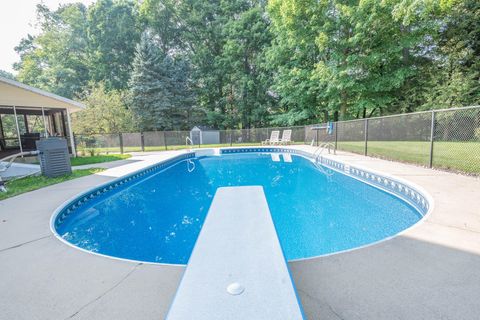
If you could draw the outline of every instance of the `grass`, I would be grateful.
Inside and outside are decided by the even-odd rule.
[[[71,158],[71,165],[74,166],[99,163],[128,159],[132,156],[128,154],[110,154],[108,155],[84,156],[77,157],[75,158]]]
[[[472,174],[480,174],[480,142],[443,142],[439,141],[434,143],[433,156],[433,166],[439,168],[447,169],[455,171],[459,171]],[[429,164],[430,148],[430,142],[420,141],[369,141],[367,146],[368,148],[368,155],[397,161],[427,165]],[[338,149],[351,152],[363,154],[364,150],[364,141],[344,142],[342,141],[337,144]]]
[[[433,167],[440,168],[472,174],[480,174],[480,142],[443,142],[439,141],[434,143],[433,157]],[[426,141],[368,141],[368,155],[398,161],[418,164],[427,166],[429,164],[430,142]],[[363,154],[364,150],[364,141],[339,141],[337,147],[340,150]],[[119,148],[96,148],[96,152],[102,153],[113,152],[120,152]],[[146,146],[144,151],[165,151],[165,146]],[[201,148],[229,147],[231,144],[212,144],[210,145],[202,145]],[[188,148],[186,145],[173,145],[166,147],[170,150],[176,150]],[[141,151],[141,147],[125,147],[123,152],[128,152]],[[241,143],[232,145],[235,147],[240,146],[257,146],[261,144],[257,143]],[[302,142],[293,144],[304,144]]]
[[[170,145],[165,148],[165,146],[145,146],[145,152],[158,151],[164,151],[179,150],[191,148],[198,148],[198,145],[189,146],[183,145]],[[226,144],[207,144],[199,146],[202,148],[212,148],[227,147],[234,146],[232,147],[251,146],[260,146],[260,143],[235,143],[231,145],[228,143]],[[120,147],[100,147],[94,149],[96,153],[105,153],[120,152]],[[123,147],[124,152],[140,152],[143,150],[138,145],[134,147]],[[86,153],[93,148],[84,148],[86,149],[79,148],[78,152],[82,153]],[[293,144],[305,144],[302,142],[293,142]]]
[[[44,176],[31,176],[23,178],[12,180],[6,182],[7,192],[0,192],[0,200],[15,196],[20,194],[35,190],[48,186],[85,176],[100,172],[104,170],[99,168],[91,168],[89,169],[74,170],[72,173],[73,174],[65,175],[53,178],[49,178]]]

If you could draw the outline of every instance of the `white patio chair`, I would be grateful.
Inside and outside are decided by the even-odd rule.
[[[286,144],[284,145],[291,143],[291,140],[292,130],[290,129],[283,131],[282,137],[279,142],[279,144]]]
[[[281,141],[279,139],[280,133],[281,132],[277,130],[273,130],[271,133],[271,134],[270,138],[264,141],[262,141],[262,145],[272,145],[277,144]]]

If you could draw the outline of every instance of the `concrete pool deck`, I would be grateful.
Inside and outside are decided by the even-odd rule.
[[[333,158],[340,161],[365,167],[403,178],[422,187],[433,197],[435,204],[433,212],[423,221],[395,238],[364,248],[344,253],[289,263],[291,273],[307,319],[477,319],[480,312],[480,198],[480,179],[352,154],[340,153]],[[115,260],[86,253],[68,246],[56,239],[50,230],[50,218],[54,210],[66,200],[87,189],[143,167],[179,154],[184,151],[137,154],[133,162],[111,168],[101,173],[69,181],[17,196],[0,202],[0,319],[164,319],[184,272],[184,267],[146,264]],[[296,146],[306,150],[314,149],[307,146]]]

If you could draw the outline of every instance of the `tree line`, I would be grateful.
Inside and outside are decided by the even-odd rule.
[[[336,120],[360,118],[404,112],[478,104],[480,99],[480,2],[476,0],[251,0],[99,0],[87,7],[80,3],[62,5],[53,11],[42,4],[37,5],[37,26],[40,31],[38,35],[27,35],[15,49],[20,61],[14,65],[19,81],[71,98],[83,99],[89,110],[76,114],[75,130],[85,132],[114,132],[121,131],[189,129],[192,125],[201,124],[223,129],[305,124]]]

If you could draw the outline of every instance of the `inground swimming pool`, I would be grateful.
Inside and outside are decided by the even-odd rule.
[[[147,262],[178,264],[186,264],[189,258],[217,188],[225,186],[259,185],[263,187],[278,236],[287,260],[303,259],[347,250],[367,245],[395,235],[421,220],[428,209],[428,203],[420,192],[397,181],[345,166],[333,161],[325,161],[327,166],[320,166],[305,156],[280,149],[258,149],[228,149],[216,155],[196,157],[194,153],[185,154],[163,163],[86,192],[59,209],[52,219],[52,227],[59,237],[73,245],[88,251],[114,257]]]

